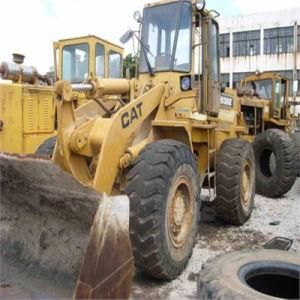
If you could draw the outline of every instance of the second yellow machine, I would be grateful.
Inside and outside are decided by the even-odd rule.
[[[24,58],[22,55],[14,55],[13,63],[4,62],[1,64],[0,71],[1,78],[8,81],[0,83],[0,151],[25,154],[37,152],[41,154],[52,154],[56,139],[57,122],[55,92],[53,85],[57,80],[68,80],[73,83],[81,83],[90,76],[97,76],[103,78],[121,78],[123,70],[123,49],[120,47],[95,36],[87,36],[69,39],[65,39],[54,43],[54,74],[44,76],[40,75],[35,67],[27,66],[23,64]],[[86,101],[85,96],[76,92],[76,106],[80,105]]]

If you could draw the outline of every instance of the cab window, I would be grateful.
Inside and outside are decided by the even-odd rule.
[[[96,76],[99,77],[104,78],[105,76],[105,67],[104,63],[105,55],[105,49],[103,45],[101,44],[96,44]]]
[[[120,53],[119,53],[112,51],[109,54],[109,78],[121,78],[122,71],[121,68],[122,64],[121,63],[121,57]]]
[[[272,98],[273,83],[271,79],[265,79],[263,80],[259,80],[248,82],[247,81],[246,88],[248,89],[252,89],[256,92],[259,97],[263,99],[267,99],[271,100]]]
[[[89,73],[89,47],[87,43],[73,45],[65,46],[63,49],[62,75],[62,79],[70,81],[73,83],[78,83],[83,82]]]

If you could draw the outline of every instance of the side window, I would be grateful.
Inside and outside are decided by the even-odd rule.
[[[121,78],[121,71],[122,73],[121,66],[121,56],[119,53],[112,51],[111,51],[109,55],[109,78]]]
[[[281,107],[281,102],[280,87],[281,87],[280,85],[280,81],[277,81],[276,79],[275,84],[275,98],[274,109],[277,111],[279,111]]]
[[[72,45],[63,47],[62,79],[70,81],[74,83],[78,83],[83,82],[89,73],[89,48],[88,44],[80,44],[76,45]]]
[[[218,31],[217,24],[213,22],[212,23],[211,35],[210,48],[210,55],[212,67],[211,68],[211,79],[214,81],[219,81],[219,71],[218,52]]]
[[[105,73],[104,69],[105,65],[104,66],[105,53],[105,49],[103,45],[97,43],[96,46],[96,76],[99,77],[103,78],[105,77]]]

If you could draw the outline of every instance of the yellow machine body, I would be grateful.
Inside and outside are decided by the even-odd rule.
[[[263,111],[262,126],[266,128],[279,128],[287,132],[291,132],[292,118],[290,111],[289,96],[289,80],[286,78],[275,72],[263,72],[261,73],[248,75],[241,81],[241,85],[245,91],[252,89],[252,95],[243,95],[240,100],[242,104],[247,105],[247,102],[252,102],[251,106],[255,106],[260,107]],[[240,96],[238,90],[238,96]]]
[[[36,151],[38,147],[47,139],[56,134],[56,111],[55,90],[53,86],[48,86],[36,79],[34,83],[22,82],[21,74],[18,79],[10,83],[6,82],[0,84],[0,151],[4,152],[28,154]],[[96,45],[103,47],[103,58],[99,63],[103,69],[103,77],[109,77],[110,55],[120,56],[119,73],[120,78],[122,75],[122,66],[123,48],[106,41],[95,36],[82,37],[62,40],[54,43],[54,51],[55,57],[54,62],[57,67],[54,72],[56,80],[61,80],[64,64],[63,56],[64,50],[68,47],[76,47],[76,45],[85,45],[88,50],[87,56],[89,62],[87,76],[96,74]],[[86,101],[84,93],[76,93],[76,106],[82,105]],[[83,82],[85,78],[80,78]],[[72,67],[72,61],[69,66]]]
[[[218,12],[203,9],[203,1],[193,0],[166,0],[146,5],[141,23],[138,77],[132,79],[110,78],[109,70],[105,66],[106,78],[89,71],[83,83],[66,79],[61,68],[54,72],[60,80],[56,83],[55,92],[57,115],[57,140],[52,160],[47,164],[38,158],[28,162],[6,156],[0,159],[7,172],[2,181],[9,181],[16,172],[22,185],[12,184],[6,188],[8,203],[6,209],[14,212],[12,203],[23,201],[43,211],[45,217],[52,212],[56,218],[61,216],[54,211],[62,212],[68,208],[67,215],[85,221],[94,216],[94,234],[90,235],[91,248],[86,253],[86,260],[82,268],[84,281],[78,280],[75,299],[98,299],[92,295],[99,282],[103,283],[101,271],[110,278],[114,287],[114,278],[111,272],[104,273],[113,258],[104,256],[101,266],[91,275],[84,276],[90,267],[98,264],[97,256],[101,256],[93,243],[106,246],[97,236],[102,234],[102,227],[98,230],[97,224],[105,226],[107,221],[114,224],[113,218],[91,213],[91,192],[105,193],[110,198],[119,195],[128,196],[130,203],[129,230],[130,240],[136,264],[146,273],[160,279],[174,279],[183,271],[191,254],[198,230],[200,207],[200,192],[202,188],[209,189],[209,201],[215,201],[224,218],[233,225],[241,225],[248,221],[254,206],[255,186],[255,158],[251,143],[257,134],[266,130],[265,124],[257,120],[270,120],[270,108],[266,99],[238,95],[237,91],[230,89],[220,90],[219,28],[216,19]],[[125,297],[129,297],[128,289],[133,268],[131,250],[124,256],[124,264],[115,263],[123,268],[114,266],[124,280],[119,291],[126,290]],[[24,246],[33,259],[39,248],[39,240]],[[111,253],[118,257],[123,253],[123,247],[112,246]],[[111,240],[117,245],[121,224],[113,233]],[[137,34],[129,30],[121,39],[125,42]],[[27,190],[41,193],[33,199]],[[280,98],[276,113],[282,113]],[[72,192],[74,181],[81,187]],[[77,105],[81,97],[86,100],[81,106]],[[5,243],[18,238],[8,236]],[[120,218],[125,210],[119,205]],[[273,107],[274,124],[278,123]],[[96,41],[91,37],[93,45],[89,49],[94,49]],[[110,240],[111,235],[105,234],[104,238]],[[19,194],[21,189],[26,189],[26,193]],[[4,231],[7,227],[7,222],[3,222]],[[62,66],[64,57],[58,59]],[[38,233],[30,238],[37,239]],[[125,245],[130,246],[126,238]],[[23,171],[16,171],[23,166]],[[32,251],[32,244],[37,246]]]

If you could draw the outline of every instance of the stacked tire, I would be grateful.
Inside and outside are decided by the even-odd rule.
[[[246,250],[229,253],[217,257],[209,261],[202,267],[202,271],[200,271],[197,288],[197,299],[206,300],[212,300],[216,299],[221,300],[235,299],[254,300],[261,299],[261,300],[284,299],[299,299],[300,275],[300,257],[297,253],[287,252],[279,250],[272,250],[261,249],[257,250]]]
[[[297,175],[297,159],[295,143],[291,136],[279,129],[269,129],[257,136],[253,143],[256,165],[256,192],[266,197],[273,198],[279,198],[288,192],[294,185]]]

